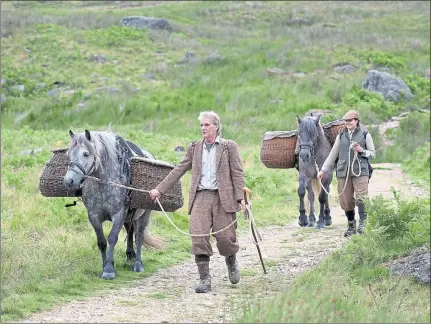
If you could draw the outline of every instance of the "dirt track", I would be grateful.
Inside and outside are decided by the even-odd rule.
[[[345,215],[335,203],[332,207],[333,225],[322,230],[299,228],[296,220],[284,226],[277,226],[259,229],[263,239],[261,246],[263,257],[266,263],[268,274],[263,274],[258,255],[248,232],[240,232],[239,237],[242,248],[238,255],[242,275],[241,282],[235,286],[229,283],[223,258],[216,252],[210,263],[213,291],[208,294],[194,294],[194,287],[197,282],[198,275],[196,267],[192,258],[179,265],[158,271],[152,276],[135,282],[132,288],[127,287],[114,291],[108,296],[97,296],[78,301],[74,301],[52,310],[35,314],[22,322],[28,323],[43,322],[106,322],[139,322],[143,323],[166,322],[186,322],[190,323],[234,321],[236,315],[241,314],[242,308],[249,302],[271,298],[275,293],[286,289],[294,277],[320,262],[330,253],[341,246],[347,240],[342,236],[346,226]],[[413,186],[401,172],[399,165],[389,164],[375,164],[375,171],[370,183],[370,197],[381,194],[386,197],[391,197],[391,186],[401,191],[403,198],[429,194]]]

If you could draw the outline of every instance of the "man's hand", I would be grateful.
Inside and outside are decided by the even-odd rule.
[[[161,197],[161,194],[159,190],[157,189],[152,189],[149,193],[150,196],[152,200],[156,200],[154,199],[159,198]]]
[[[246,210],[245,200],[243,199],[239,201],[240,206],[241,210],[241,211],[246,219],[248,218],[247,209]]]
[[[323,176],[324,176],[325,172],[321,170],[321,171],[318,172],[317,177],[318,180],[322,180]]]

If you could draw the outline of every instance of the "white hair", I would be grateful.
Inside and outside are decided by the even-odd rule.
[[[199,122],[202,122],[202,119],[205,118],[209,118],[212,124],[218,127],[217,131],[217,135],[220,136],[221,136],[221,130],[222,126],[221,124],[219,115],[216,112],[212,111],[202,111],[204,112],[200,112],[198,118]]]

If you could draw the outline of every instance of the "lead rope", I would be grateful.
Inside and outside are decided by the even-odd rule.
[[[353,160],[351,164],[349,162],[348,165],[347,174],[345,183],[343,188],[339,195],[331,195],[325,188],[322,183],[321,179],[319,179],[319,184],[320,182],[321,187],[325,192],[327,194],[332,197],[337,197],[341,196],[345,189],[346,189],[347,183],[350,177],[349,178],[350,166],[352,169],[352,174],[358,178],[361,174],[360,162],[358,157],[358,153],[355,151]],[[357,161],[359,170],[358,174],[355,174],[354,171],[353,172],[355,160]],[[350,161],[351,151],[353,147],[354,143],[352,142],[349,147],[348,156],[348,161]],[[315,159],[315,167],[318,174],[319,169],[316,160]]]
[[[165,211],[163,207],[158,198],[156,198],[156,200],[160,207],[162,211],[164,216],[168,219],[169,222],[176,230],[185,235],[193,237],[200,237],[214,235],[219,233],[225,230],[233,225],[237,222],[237,218],[227,226],[222,229],[215,232],[211,232],[207,234],[191,234],[183,231],[175,225]],[[92,176],[85,176],[85,178],[88,178],[109,185],[121,188],[137,191],[145,193],[149,193],[149,191],[147,190],[136,188],[130,187],[115,183],[106,181]],[[250,223],[252,222],[254,223],[255,230],[257,231],[257,228],[254,221],[254,217],[250,217]],[[252,225],[251,224],[250,225],[250,230]],[[250,215],[252,215],[251,212]]]

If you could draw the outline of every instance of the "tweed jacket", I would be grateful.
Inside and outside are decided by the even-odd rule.
[[[241,158],[239,154],[238,146],[235,141],[220,138],[220,143],[216,148],[216,176],[218,191],[222,205],[226,212],[236,212],[240,210],[239,200],[244,199],[243,188],[245,184]],[[188,212],[190,216],[197,190],[198,185],[200,181],[202,161],[202,154],[204,139],[189,144],[183,160],[174,168],[156,188],[161,194],[165,194],[187,171],[192,170],[192,176],[191,185],[189,193],[189,199]]]

